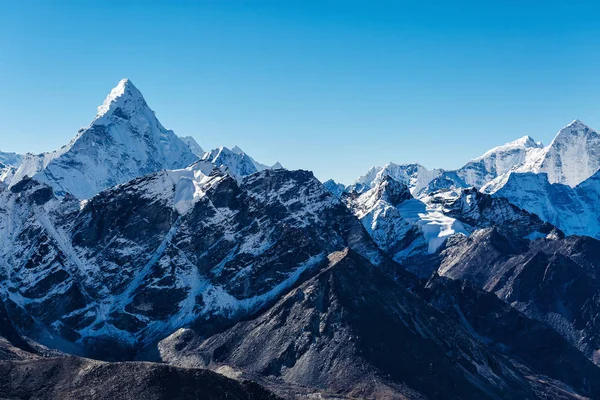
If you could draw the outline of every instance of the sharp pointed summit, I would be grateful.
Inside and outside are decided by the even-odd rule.
[[[551,145],[558,141],[564,140],[570,138],[574,136],[587,137],[595,137],[600,136],[600,134],[591,128],[581,121],[576,119],[564,127],[558,132],[553,141]]]
[[[49,184],[58,195],[69,193],[81,199],[87,199],[108,188],[128,181],[137,177],[164,169],[173,169],[184,168],[198,159],[187,144],[171,131],[164,128],[146,102],[142,94],[129,79],[122,79],[110,93],[98,109],[98,113],[89,126],[81,130],[69,144],[56,151],[38,155],[28,154],[12,180],[13,184],[28,176]]]
[[[95,120],[102,118],[105,114],[113,113],[119,109],[123,112],[132,112],[137,109],[148,107],[142,94],[129,79],[124,78],[111,91],[104,101],[102,105],[98,107],[98,113]]]

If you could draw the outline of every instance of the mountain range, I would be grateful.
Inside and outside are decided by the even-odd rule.
[[[195,398],[274,399],[278,398],[471,399],[600,399],[600,216],[598,208],[600,185],[600,134],[577,120],[564,127],[547,147],[527,136],[491,150],[456,170],[430,169],[417,164],[390,164],[372,168],[348,187],[330,180],[322,184],[310,171],[285,169],[281,164],[263,165],[236,146],[205,151],[192,137],[180,137],[163,126],[131,80],[124,79],[110,92],[93,121],[60,150],[41,154],[0,154],[0,398],[31,398],[43,392],[42,398]]]

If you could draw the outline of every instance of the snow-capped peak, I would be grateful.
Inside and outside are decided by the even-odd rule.
[[[573,127],[588,127],[587,125],[580,120],[579,119],[575,119],[564,128]]]
[[[123,78],[111,91],[104,101],[102,105],[98,107],[98,112],[94,121],[99,119],[110,112],[121,108],[124,111],[131,111],[135,108],[143,107],[147,107],[144,97],[141,93],[129,79]]]
[[[266,165],[259,162],[254,159],[237,146],[233,146],[231,149],[224,147],[218,148],[204,154],[203,159],[209,161],[218,167],[227,167],[228,172],[235,177],[238,178],[252,174],[256,172],[268,169],[284,169],[284,167],[278,162],[271,166]]]
[[[504,153],[521,149],[536,148],[542,148],[543,146],[542,142],[537,142],[532,138],[530,136],[526,135],[514,141],[505,144],[501,146],[494,147],[486,152],[481,156],[472,160],[474,161],[478,161],[489,157],[494,154]]]
[[[205,153],[203,160],[207,161],[220,168],[226,168],[228,173],[238,179],[245,176],[258,172],[254,161],[247,154],[234,151],[226,147],[221,147]]]
[[[58,195],[69,193],[80,199],[88,199],[105,189],[128,181],[137,177],[164,169],[177,169],[186,167],[198,159],[184,142],[171,131],[164,128],[147,104],[139,90],[127,79],[123,79],[110,93],[98,110],[98,114],[87,128],[81,129],[69,144],[56,151],[38,155],[28,154],[14,176],[11,185],[28,176],[47,183],[52,186]]]
[[[416,194],[423,188],[427,186],[430,182],[441,174],[444,171],[440,169],[434,169],[430,170],[419,164],[404,164],[400,165],[391,162],[382,167],[371,167],[366,174],[358,178],[354,185],[349,186],[349,190],[351,191],[357,188],[361,188],[359,192],[369,188],[375,187],[378,183],[390,177],[393,179],[406,185],[410,188],[411,193]]]
[[[346,186],[333,180],[334,179],[330,179],[324,182],[323,181],[323,186],[333,195],[337,198],[341,198],[341,197],[344,192],[346,188]],[[279,168],[275,168],[273,169],[277,169]]]
[[[513,169],[517,172],[523,172],[546,173],[550,183],[561,183],[574,187],[597,172],[600,168],[600,134],[582,122],[576,119],[559,131],[551,143],[540,151],[529,153],[525,161]]]
[[[600,136],[600,134],[576,118],[574,121],[567,125],[558,132],[550,146],[556,143],[574,136],[591,137],[596,137]]]
[[[534,139],[527,135],[516,140],[493,148],[486,152],[481,156],[469,161],[466,165],[455,171],[455,177],[449,177],[451,181],[456,181],[456,177],[467,186],[472,186],[478,188],[482,187],[495,178],[510,171],[523,163],[530,158],[543,151],[544,148],[542,142],[536,142]],[[439,185],[432,185],[436,187]]]
[[[524,147],[543,147],[543,146],[542,142],[538,141],[536,142],[531,136],[527,135],[526,135],[521,138],[520,138],[513,142],[516,145],[521,145]]]

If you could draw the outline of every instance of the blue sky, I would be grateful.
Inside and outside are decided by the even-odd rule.
[[[281,162],[288,168],[311,169],[322,179],[331,177],[348,184],[374,164],[419,162],[428,167],[456,168],[488,149],[528,134],[546,144],[562,126],[577,118],[600,130],[600,62],[600,26],[596,18],[600,10],[593,2],[511,1],[289,1],[127,1],[33,1],[21,0],[3,4],[0,22],[0,150],[41,152],[55,149],[68,142],[80,127],[89,124],[107,93],[125,76],[133,80],[163,124],[180,135],[193,135],[205,149],[236,144],[263,163]]]

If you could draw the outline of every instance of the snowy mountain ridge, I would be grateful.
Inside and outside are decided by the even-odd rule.
[[[0,151],[0,163],[9,166],[15,167],[19,167],[23,159],[23,155],[17,153],[11,152],[4,152]]]
[[[600,134],[579,120],[575,120],[559,131],[551,143],[546,147],[537,152],[533,152],[519,165],[515,166],[514,171],[520,172],[546,173],[550,183],[561,183],[574,187],[593,175],[600,169]]]
[[[15,174],[23,159],[22,155],[16,153],[4,152],[0,151],[0,185],[8,185],[11,181]]]
[[[550,183],[547,173],[519,172],[511,172],[485,186],[482,190],[497,197],[504,197],[512,203],[537,215],[542,219],[555,225],[569,235],[586,235],[600,239],[600,214],[597,207],[600,196],[600,171],[575,187],[559,183]]]
[[[386,176],[372,188],[362,193],[350,192],[341,194],[341,198],[353,212],[379,247],[396,261],[402,263],[406,262],[407,268],[418,275],[419,271],[413,269],[416,260],[428,254],[435,254],[448,239],[454,236],[467,236],[480,229],[495,227],[516,237],[534,240],[540,238],[551,238],[562,233],[536,216],[515,206],[502,198],[494,198],[475,189],[462,189],[441,191],[418,199],[412,196],[407,185]]]
[[[391,162],[381,167],[373,167],[369,169],[366,174],[358,178],[354,184],[350,186],[348,190],[355,190],[362,192],[374,187],[380,182],[385,180],[388,176],[399,182],[406,184],[410,188],[411,193],[416,194],[430,182],[444,171],[440,169],[429,169],[419,164],[396,164]]]
[[[71,194],[80,199],[88,199],[104,190],[156,171],[184,169],[199,159],[212,162],[216,167],[226,167],[228,172],[237,178],[270,168],[282,168],[279,162],[272,167],[261,164],[235,146],[233,151],[223,147],[206,153],[193,137],[180,138],[161,124],[147,104],[143,96],[130,80],[122,79],[99,106],[97,114],[89,126],[80,130],[68,144],[55,151],[35,155],[30,153],[22,157],[8,153],[0,153],[0,159],[8,159],[12,164],[0,167],[0,181],[11,186],[28,177],[50,184],[57,195]]]
[[[517,156],[505,160],[502,168],[497,168],[494,174],[480,175],[475,179],[465,181],[479,188],[488,193],[493,193],[501,188],[507,182],[510,173],[545,173],[550,183],[560,183],[575,187],[596,173],[600,168],[600,134],[579,120],[575,120],[559,131],[551,143],[547,146],[543,147],[540,142],[534,142],[532,138],[526,137],[507,145],[492,149],[481,157],[472,161],[456,172],[459,172],[480,160],[502,153],[507,149]]]
[[[407,184],[414,196],[425,196],[437,190],[475,187],[479,189],[495,181],[494,186],[499,187],[506,179],[505,175],[511,172],[547,173],[550,183],[563,183],[573,187],[584,181],[600,169],[600,134],[577,119],[559,131],[548,147],[528,136],[524,136],[512,142],[492,148],[480,156],[473,159],[457,170],[428,169],[418,164],[399,165],[394,163],[389,163],[382,167],[373,167],[357,179],[354,184],[347,187],[345,191],[354,191],[363,192],[376,185],[383,175],[388,175],[399,181]]]
[[[494,148],[488,151],[481,156],[472,160],[455,172],[467,185],[479,188],[491,180],[511,170],[516,166],[522,163],[544,146],[539,142],[535,142],[530,136],[525,136],[517,140]]]
[[[223,146],[205,153],[202,158],[202,161],[210,162],[210,163],[228,173],[238,179],[255,173],[269,169],[284,169],[279,162],[270,167],[260,163],[255,160],[236,146],[231,149]]]
[[[528,134],[514,141],[505,144],[500,146],[495,147],[489,150],[482,155],[472,160],[473,161],[478,161],[496,155],[500,153],[505,153],[510,152],[516,149],[539,148],[545,147],[541,142],[537,142],[532,138]]]

